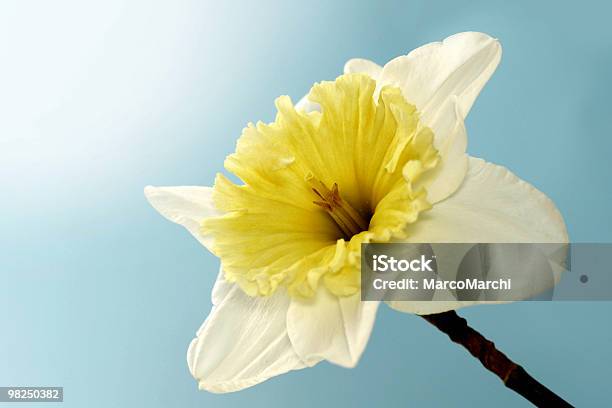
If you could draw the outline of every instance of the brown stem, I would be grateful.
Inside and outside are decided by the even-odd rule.
[[[512,389],[538,407],[573,407],[571,405],[532,377],[519,365],[515,363],[495,347],[495,344],[470,327],[465,319],[459,316],[454,311],[420,316],[448,335],[450,339],[466,348],[474,357],[478,358],[484,367],[498,376],[508,388]]]

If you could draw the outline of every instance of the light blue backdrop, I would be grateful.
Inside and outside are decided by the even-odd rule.
[[[507,166],[548,194],[563,212],[573,241],[611,241],[612,149],[610,107],[612,60],[611,7],[604,2],[549,2],[301,1],[216,2],[188,1],[25,2],[8,0],[0,7],[0,385],[64,385],[66,407],[171,407],[374,406],[518,406],[527,405],[461,349],[418,317],[381,310],[371,341],[358,367],[351,371],[327,364],[285,375],[239,393],[220,396],[198,391],[185,363],[186,347],[210,309],[209,294],[219,263],[181,228],[162,219],[146,202],[141,191],[146,184],[169,185],[210,184],[246,122],[274,118],[273,98],[285,93],[297,100],[313,82],[336,77],[349,57],[366,57],[382,63],[415,47],[460,31],[479,30],[499,38],[505,50],[501,65],[475,105],[467,122],[470,153]],[[612,303],[541,303],[471,308],[460,313],[543,382],[579,406],[602,406],[609,400],[612,371]]]

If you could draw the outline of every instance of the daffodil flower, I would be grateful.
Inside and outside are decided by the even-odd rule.
[[[238,185],[219,173],[213,187],[146,187],[145,194],[152,206],[171,221],[181,224],[222,262],[212,294],[213,307],[188,349],[188,367],[202,389],[214,392],[231,392],[252,386],[279,374],[315,365],[323,359],[344,367],[354,367],[365,349],[380,302],[360,301],[360,244],[371,242],[568,242],[563,219],[553,203],[544,194],[503,167],[466,155],[467,136],[464,121],[475,99],[500,62],[501,48],[498,41],[482,33],[466,32],[423,46],[382,66],[363,59],[349,60],[340,78],[315,84],[308,95],[295,106],[287,95],[276,99],[277,117],[273,123],[248,124],[238,141],[235,153],[227,157],[224,167],[243,182]],[[393,309],[418,314],[439,313],[475,303],[451,302],[392,302]]]

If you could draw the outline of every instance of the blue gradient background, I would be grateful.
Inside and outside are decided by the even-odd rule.
[[[0,3],[0,385],[64,385],[65,407],[344,406],[527,406],[526,402],[508,390],[471,357],[421,319],[382,308],[366,352],[356,369],[349,370],[323,363],[314,368],[291,373],[238,393],[220,396],[198,391],[185,362],[186,347],[210,309],[209,295],[219,263],[181,228],[162,219],[146,202],[141,191],[146,184],[171,185],[210,184],[246,122],[274,118],[273,98],[285,93],[298,100],[315,81],[337,77],[348,57],[365,57],[381,63],[422,44],[465,30],[484,31],[500,39],[505,50],[501,65],[475,105],[468,120],[469,153],[506,166],[548,194],[563,212],[573,241],[611,241],[612,161],[610,106],[612,61],[611,6],[605,2],[513,2],[337,1],[218,3],[195,1],[160,2],[138,1],[8,1]],[[539,303],[470,308],[460,313],[543,382],[578,406],[602,406],[609,400],[612,371],[612,303]]]

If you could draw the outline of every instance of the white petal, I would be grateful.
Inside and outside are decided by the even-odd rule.
[[[233,283],[226,281],[224,277],[224,273],[222,267],[220,267],[215,283],[212,290],[211,297],[212,304],[216,306],[221,304],[225,298],[230,292],[235,285]]]
[[[317,111],[320,112],[321,108],[319,104],[312,102],[308,99],[307,95],[305,95],[305,96],[301,98],[299,102],[295,105],[295,109],[303,111],[308,113],[309,112]]]
[[[296,352],[306,364],[313,365],[324,359],[336,364],[346,367],[354,367],[357,363],[364,350],[372,330],[379,302],[361,302],[360,293],[347,298],[339,298],[331,294],[324,288],[320,288],[313,299],[303,300],[292,300],[287,317],[287,326],[290,338]]]
[[[483,33],[469,32],[464,32],[449,37],[442,41],[428,44],[414,50],[407,55],[395,58],[385,65],[380,77],[381,84],[391,84],[400,87],[407,100],[415,104],[423,114],[430,110],[435,110],[444,103],[446,99],[453,95],[457,96],[463,117],[467,115],[474,101],[479,93],[495,70],[501,58],[501,47],[498,41]]]
[[[552,243],[567,242],[568,237],[562,216],[549,198],[530,184],[522,180],[505,168],[477,158],[469,158],[469,170],[462,185],[450,198],[435,205],[432,210],[425,213],[416,223],[412,224],[409,233],[411,242],[503,242]]]
[[[381,73],[378,86],[391,85],[400,87],[406,99],[415,104],[421,113],[421,120],[435,132],[434,145],[440,152],[442,161],[433,172],[427,175],[427,184],[434,182],[428,189],[430,202],[434,203],[444,199],[454,192],[461,183],[467,169],[467,136],[463,122],[477,96],[496,68],[501,58],[501,47],[496,40],[482,33],[467,32],[454,35],[441,42],[431,43],[414,50],[407,55],[396,58],[387,63]]]
[[[378,79],[382,71],[382,67],[379,65],[369,60],[359,58],[355,58],[348,61],[347,62],[344,67],[344,74],[353,73],[363,73],[368,75],[372,78],[376,80]]]
[[[426,173],[420,182],[426,186],[428,201],[433,204],[443,200],[456,191],[463,181],[468,168],[468,157],[466,153],[467,141],[467,134],[463,120],[458,110],[458,99],[453,96],[446,100],[435,116],[431,118],[428,124],[437,136],[434,139],[434,146],[439,152],[441,159],[437,166],[432,170]]]
[[[218,393],[233,392],[255,385],[272,377],[294,370],[306,367],[295,352],[287,334],[286,318],[290,300],[286,293],[280,290],[270,297],[249,297],[237,285],[225,283],[221,294],[218,290],[214,300],[218,302],[212,310],[189,347],[187,358],[190,371],[198,381],[199,388]]]
[[[474,158],[469,158],[469,169],[463,184],[451,197],[437,204],[409,228],[409,242],[425,243],[565,243],[569,241],[563,218],[551,200],[536,188],[519,178],[505,168]],[[433,301],[431,302],[389,302],[390,306],[401,311],[420,314],[439,313],[480,302],[449,302]]]
[[[146,197],[150,204],[161,214],[169,220],[183,226],[201,243],[210,250],[212,243],[212,237],[203,235],[200,230],[201,223],[205,218],[219,215],[212,201],[212,188],[208,187],[191,186],[169,187],[160,187],[146,186],[144,192]]]
[[[376,315],[380,302],[369,301],[367,302],[361,301],[360,294],[349,297],[339,298],[340,306],[344,323],[345,333],[351,358],[351,367],[356,365],[366,347],[375,322]]]

